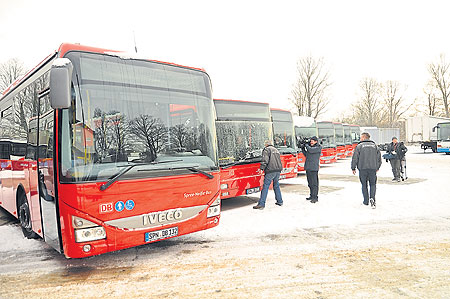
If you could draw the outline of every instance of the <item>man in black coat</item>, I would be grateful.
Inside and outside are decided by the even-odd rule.
[[[407,149],[403,142],[398,142],[398,138],[394,137],[393,136],[392,141],[388,146],[387,149],[387,153],[389,153],[394,157],[390,159],[391,168],[392,166],[392,171],[394,176],[393,181],[401,182],[400,181],[401,176],[402,172],[402,169],[401,162],[405,160],[405,154],[407,151]]]
[[[380,151],[374,141],[370,140],[370,134],[365,132],[361,134],[360,140],[361,140],[355,149],[351,163],[351,168],[354,175],[357,167],[359,171],[359,178],[362,185],[363,201],[363,205],[369,205],[369,201],[372,208],[376,208],[376,202],[375,197],[376,191],[377,173],[382,163]],[[370,194],[368,190],[368,181],[370,186]]]
[[[307,176],[308,186],[310,190],[310,197],[306,198],[312,203],[317,203],[318,199],[319,182],[318,175],[319,168],[320,158],[322,147],[318,142],[318,138],[314,135],[310,140],[310,144],[302,144],[301,147],[302,152],[306,158],[304,166],[305,171]]]

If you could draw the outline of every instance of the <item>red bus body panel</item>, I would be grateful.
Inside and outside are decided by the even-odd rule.
[[[345,157],[352,157],[353,153],[353,151],[354,149],[352,144],[349,144],[345,146]]]
[[[208,207],[218,196],[217,192],[219,181],[219,173],[214,173],[214,179],[208,179],[202,175],[194,174],[180,176],[118,181],[105,191],[99,189],[103,182],[80,184],[59,184],[59,193],[65,195],[60,197],[60,212],[61,228],[64,252],[67,257],[79,258],[146,244],[144,237],[145,232],[149,232],[171,227],[178,227],[178,236],[213,227],[218,225],[220,216],[206,218]],[[151,213],[175,208],[181,208],[205,205],[209,203],[199,214],[194,217],[179,223],[163,225],[151,228],[131,230],[121,229],[105,224],[106,221]],[[75,243],[74,230],[71,215],[80,217],[105,227],[107,239],[90,242]],[[109,212],[101,213],[101,205],[110,204],[114,205],[119,201],[125,202],[130,199],[134,201],[135,207],[131,210],[124,209],[119,212],[114,209]],[[87,243],[93,247],[89,253],[83,252],[83,246]]]
[[[345,145],[338,145],[336,149],[336,158],[339,159],[345,158],[345,155],[346,149]]]
[[[320,164],[326,164],[335,163],[337,160],[337,152],[336,148],[323,148],[322,150],[322,154],[320,157]]]
[[[221,189],[221,199],[225,199],[227,198],[250,194],[246,191],[249,189],[259,188],[259,191],[252,190],[251,194],[252,193],[260,191],[262,188],[264,177],[263,172],[260,171],[260,163],[253,163],[249,164],[237,165],[220,170],[220,185],[222,186],[226,184],[228,188]]]
[[[286,154],[280,156],[283,168],[282,173],[281,171],[280,179],[284,179],[293,178],[297,176],[296,170],[297,166],[297,155],[290,154]]]
[[[297,172],[305,171],[304,166],[306,159],[303,153],[302,154],[301,152],[297,154]]]

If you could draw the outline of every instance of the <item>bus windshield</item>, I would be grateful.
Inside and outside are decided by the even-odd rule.
[[[296,153],[296,146],[294,130],[292,122],[288,122],[275,121],[273,122],[274,138],[274,145],[280,152],[280,154]]]
[[[358,143],[360,140],[360,136],[359,127],[351,127],[351,133],[352,143]]]
[[[241,161],[242,163],[246,160],[250,162],[259,161],[264,147],[264,141],[271,139],[271,122],[229,121],[217,121],[216,126],[218,139],[219,157],[219,164],[223,166]]]
[[[352,137],[351,128],[348,126],[344,126],[344,141],[346,145],[351,145],[352,143]]]
[[[260,161],[265,140],[272,140],[272,125],[270,119],[269,104],[234,101],[220,100],[214,100],[217,116],[216,127],[218,139],[219,159],[219,164],[222,166],[239,163]]]
[[[114,56],[77,52],[69,52],[66,56],[74,65],[72,93],[72,108],[63,110],[61,121],[61,173],[62,181],[87,181],[104,180],[115,175],[125,167],[134,163],[142,164],[126,173],[123,177],[141,177],[173,175],[176,168],[178,173],[184,167],[202,168],[209,170],[217,168],[215,128],[209,77],[203,72],[176,66],[141,60],[122,59]]]
[[[298,139],[309,138],[310,138],[317,135],[317,131],[316,127],[295,127],[295,129],[296,135]]]
[[[280,154],[291,154],[297,152],[296,147],[296,141],[292,115],[289,111],[271,110],[272,119],[273,121],[274,141],[274,145],[280,152]]]
[[[438,125],[438,140],[443,141],[449,141],[450,139],[450,123],[441,123],[439,124]]]
[[[317,123],[319,141],[320,141],[323,148],[332,148],[336,147],[335,136],[335,131],[333,127],[333,124],[329,123]]]
[[[344,134],[343,125],[341,124],[334,124],[335,134],[335,141],[338,146],[344,145]]]

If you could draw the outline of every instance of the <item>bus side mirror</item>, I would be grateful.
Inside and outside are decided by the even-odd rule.
[[[71,107],[71,80],[72,76],[73,66],[70,60],[66,58],[56,58],[53,63],[50,72],[50,99],[51,107],[55,109],[63,109]]]
[[[439,129],[439,126],[434,126],[432,130],[432,132],[435,132],[438,127]]]

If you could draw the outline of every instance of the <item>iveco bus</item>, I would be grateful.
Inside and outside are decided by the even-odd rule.
[[[209,76],[204,70],[129,56],[119,52],[72,44],[62,44],[57,51],[49,56],[30,72],[7,89],[0,100],[1,123],[0,140],[7,142],[2,148],[0,205],[19,219],[25,236],[32,238],[40,237],[57,250],[72,258],[80,258],[148,243],[194,232],[216,226],[220,218],[219,173],[213,101]],[[25,151],[15,148],[25,146]]]

